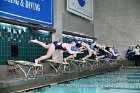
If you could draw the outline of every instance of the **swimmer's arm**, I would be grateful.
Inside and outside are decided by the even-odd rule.
[[[77,56],[77,54],[74,54],[69,56],[63,59],[65,60],[63,61],[67,62],[67,60],[73,58]]]
[[[79,51],[83,51],[88,49],[87,48],[81,47],[80,46]]]
[[[120,56],[122,54],[114,54],[114,56]]]
[[[70,54],[82,53],[84,52],[72,51],[71,50],[71,49],[69,45],[66,45],[66,48],[67,52],[71,53]]]
[[[94,50],[92,50],[89,46],[87,49],[92,52],[94,52]]]
[[[85,47],[81,47],[78,49],[85,49]]]
[[[88,44],[85,44],[85,46],[89,51],[93,52],[95,51],[91,49]]]
[[[108,53],[112,55],[110,52],[104,49],[101,49]]]
[[[60,50],[62,51],[57,52],[59,53],[53,58],[54,61],[65,51]]]
[[[114,49],[112,52],[114,56],[119,56],[122,55],[118,53],[116,54],[114,53]]]

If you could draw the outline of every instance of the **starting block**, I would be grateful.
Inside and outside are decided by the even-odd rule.
[[[106,59],[110,62],[110,65],[117,64],[116,60],[117,61],[118,60],[114,59],[108,59],[110,58]]]
[[[103,61],[103,65],[105,66],[106,65],[110,66],[114,64],[116,64],[116,59],[104,58],[106,59],[101,59],[99,60]]]
[[[105,58],[106,59],[99,59],[101,63],[102,61],[102,63],[104,67],[112,65],[111,64],[109,60]]]
[[[41,64],[36,64],[32,62],[20,60],[15,60],[17,61],[13,61],[21,70],[24,74],[25,78],[28,78],[29,75],[32,71],[32,73],[34,77],[34,79],[36,75],[41,71],[42,76],[43,74],[43,65]],[[25,70],[21,65],[28,67],[28,70]]]
[[[92,67],[95,68],[103,67],[103,63],[99,60],[89,59],[87,59],[87,61],[92,62]]]
[[[61,72],[70,71],[70,67],[69,63],[61,62],[56,61],[52,60],[46,60],[48,63],[49,61],[49,63],[53,69],[54,69],[56,73],[59,71]],[[55,66],[57,63],[58,67]]]
[[[89,64],[91,69],[92,69],[92,66],[89,62],[85,61],[77,60],[73,59],[69,59],[69,60],[73,65],[75,62],[76,66],[75,64],[76,70],[80,70],[87,69],[88,68],[88,64]]]

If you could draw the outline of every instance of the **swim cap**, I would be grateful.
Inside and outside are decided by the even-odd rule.
[[[114,53],[117,54],[118,52],[118,50],[116,49],[114,49]],[[112,59],[117,59],[117,56],[114,56],[113,54]]]
[[[71,46],[71,50],[73,51],[77,51],[77,47],[75,46]]]
[[[82,42],[87,43],[89,42],[86,40],[86,38],[82,40]]]
[[[91,44],[95,42],[93,41],[95,40],[92,39],[88,40],[88,44],[91,45]]]
[[[89,47],[92,49],[94,49],[94,45],[92,43]]]
[[[79,41],[74,37],[71,39],[71,43],[73,41],[76,43]]]
[[[91,43],[94,43],[94,39],[93,40],[92,38]]]
[[[73,39],[73,37],[69,37],[68,39],[68,43],[71,43]]]
[[[114,53],[117,54],[118,52],[118,50],[116,49],[114,49]]]

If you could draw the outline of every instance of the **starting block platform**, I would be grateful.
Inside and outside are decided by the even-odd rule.
[[[114,65],[112,64],[116,64],[116,60],[115,59],[105,58],[104,59],[100,59],[96,60],[92,59],[87,59],[87,61],[94,62],[92,64],[94,68],[104,67]]]
[[[89,66],[91,70],[92,69],[92,65],[87,61],[77,60],[73,59],[69,59],[70,62],[75,66],[76,70],[82,70],[89,69]],[[75,64],[74,65],[74,63],[75,63]]]
[[[117,59],[108,59],[110,58],[106,59],[110,62],[110,66],[111,65],[117,64],[116,60],[117,62]]]
[[[48,61],[51,66],[55,71],[55,73],[62,72],[70,71],[70,64],[68,63],[55,61],[53,60],[47,60],[46,59],[47,63]],[[56,65],[58,66],[55,66]]]
[[[13,62],[19,67],[24,74],[25,78],[28,78],[30,73],[32,73],[34,78],[35,78],[36,74],[37,75],[40,71],[43,76],[43,65],[41,64],[36,64],[32,62],[20,60],[14,60]],[[21,65],[28,67],[28,70],[23,68]]]
[[[90,62],[91,62],[93,68],[99,68],[104,66],[102,62],[99,60],[89,59],[85,59]]]
[[[103,65],[106,66],[110,66],[116,64],[117,64],[116,59],[104,58],[106,59],[100,59],[100,61],[103,61]]]

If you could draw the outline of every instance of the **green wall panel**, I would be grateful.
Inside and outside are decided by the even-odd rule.
[[[24,27],[17,26],[9,24],[1,23],[0,24],[0,65],[4,65],[7,64],[7,60],[25,60],[33,62],[35,61],[33,60],[47,53],[47,50],[36,44],[29,42],[30,40],[34,39],[38,39],[38,40],[46,43],[47,44],[51,42],[51,33],[49,33],[49,32],[45,34],[41,33],[37,33],[37,31]],[[11,54],[11,45],[17,45],[18,47],[18,56],[16,57],[12,57]],[[15,49],[13,51],[17,52],[15,47]]]

